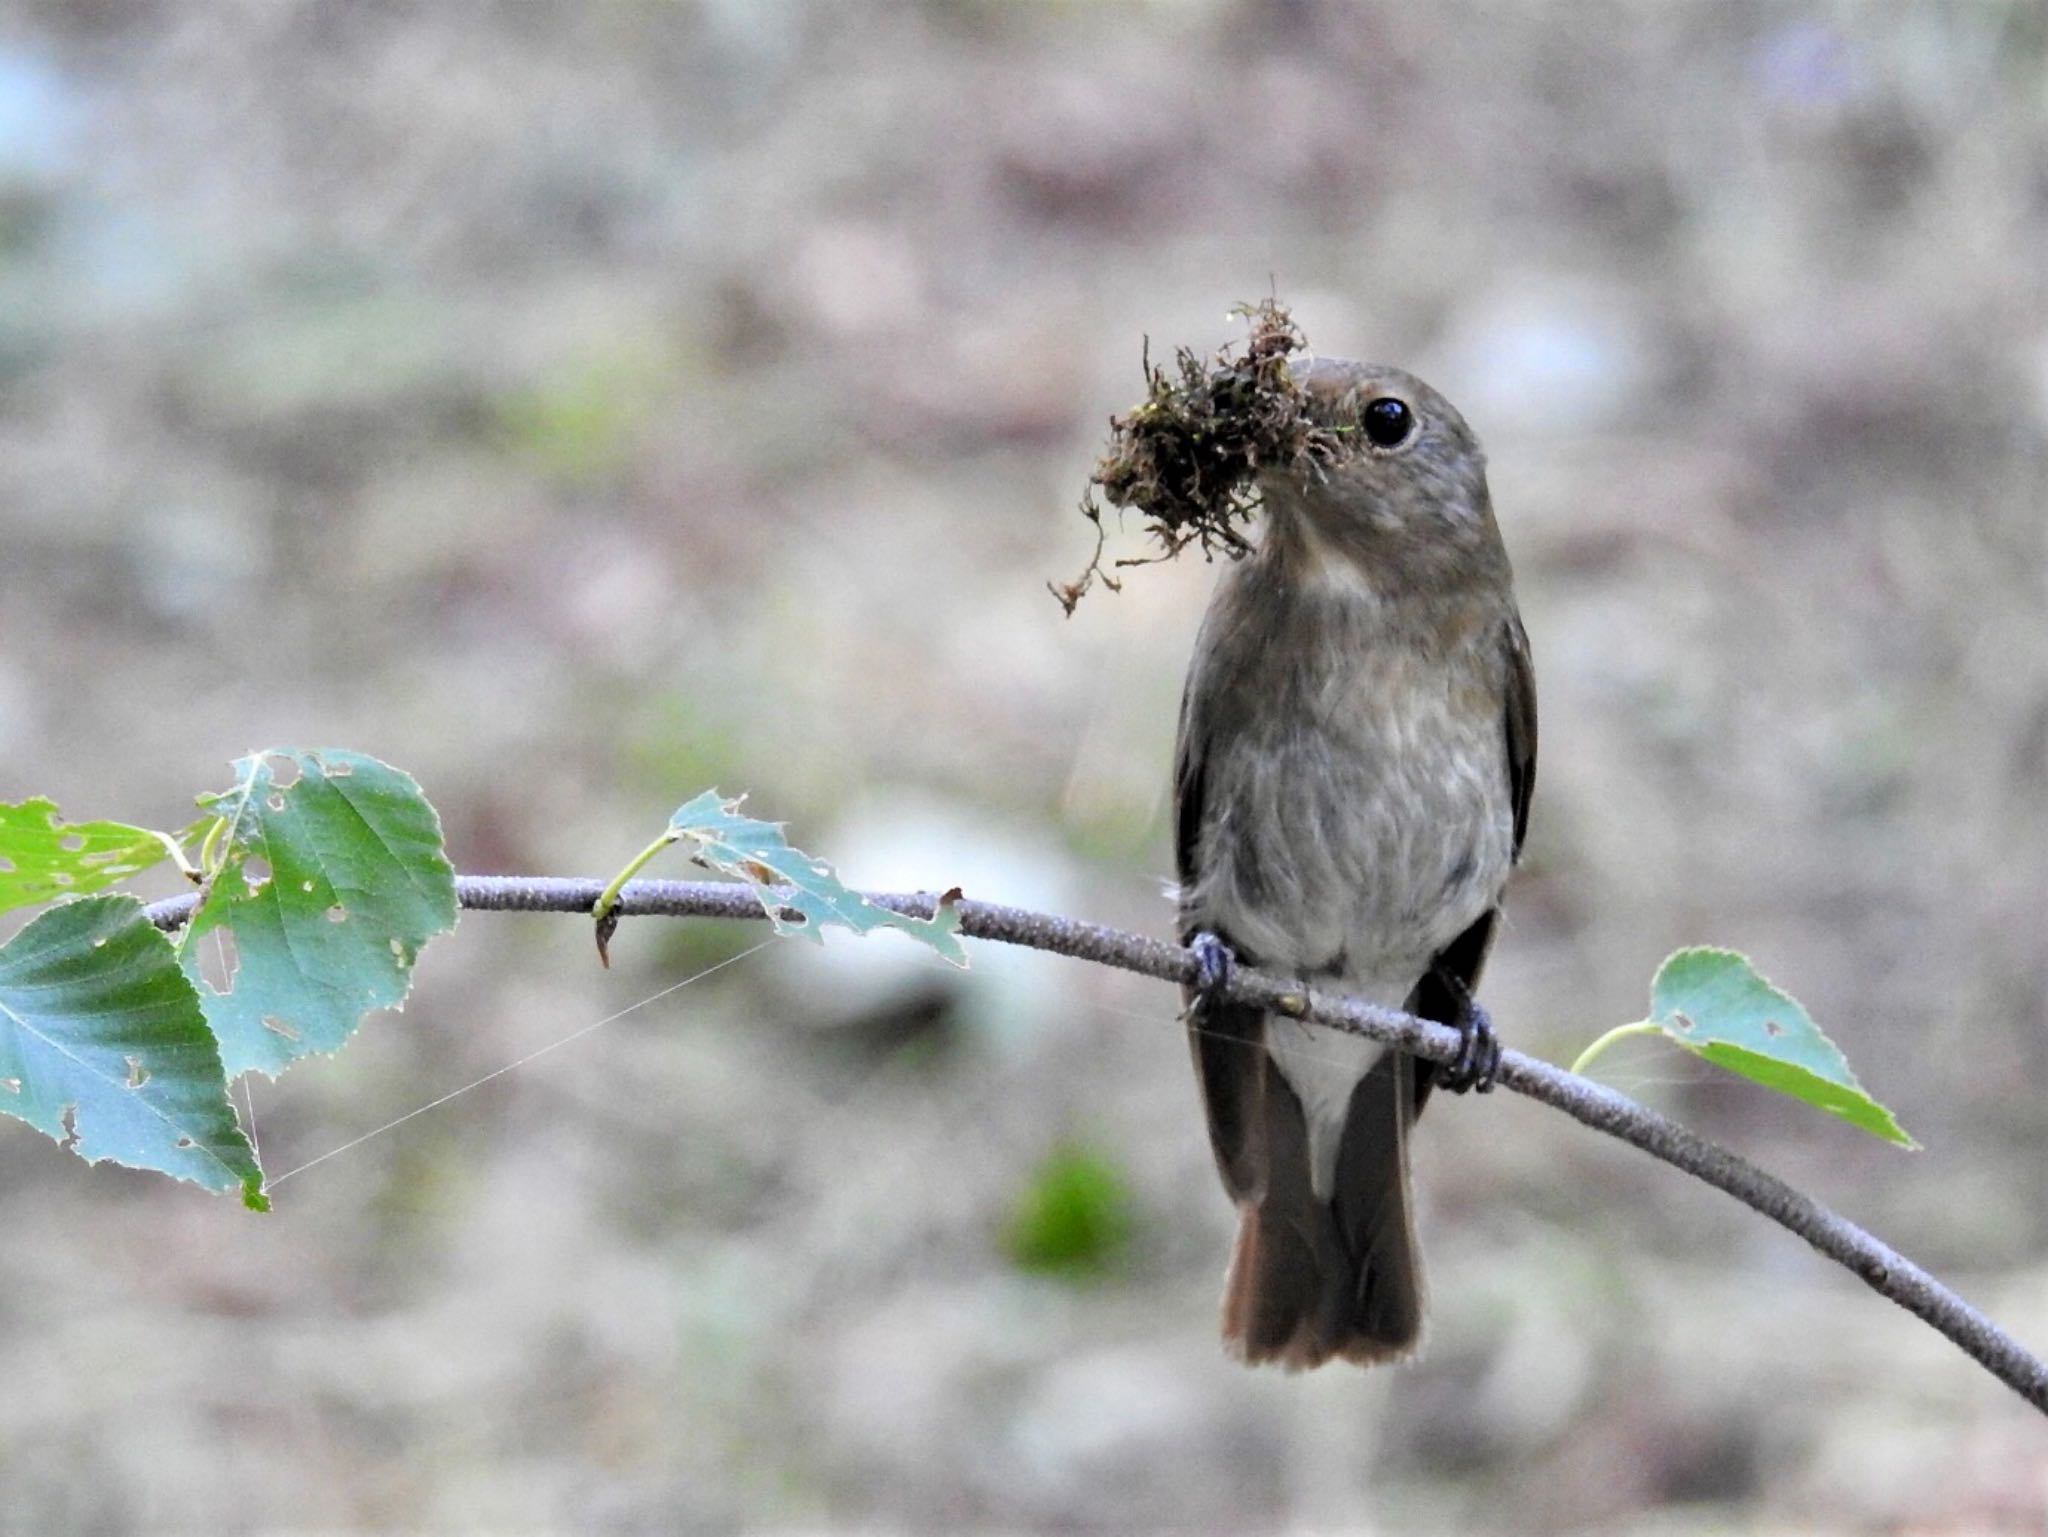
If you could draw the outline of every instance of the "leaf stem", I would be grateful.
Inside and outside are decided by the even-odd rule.
[[[608,944],[618,920],[615,910],[622,891],[634,875],[680,837],[672,825],[629,861],[600,893],[590,910],[596,929],[596,944],[601,963],[609,967]]]
[[[1586,1047],[1567,1070],[1575,1075],[1584,1075],[1589,1065],[1619,1040],[1635,1036],[1663,1033],[1660,1025],[1648,1020],[1618,1026],[1603,1034]]]
[[[226,817],[216,816],[204,835],[198,852],[197,865],[203,877],[216,872],[221,842],[229,824]]]
[[[140,829],[161,842],[181,873],[191,884],[202,884],[203,878],[200,868],[188,859],[179,840],[175,835],[153,828]]]

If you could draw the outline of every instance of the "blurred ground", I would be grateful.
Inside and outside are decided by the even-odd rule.
[[[441,806],[462,869],[602,873],[703,786],[740,790],[859,882],[945,886],[1164,932],[1164,794],[1179,675],[1212,571],[1148,568],[1066,621],[1044,587],[1087,555],[1074,505],[1109,413],[1137,396],[1139,341],[1218,343],[1229,304],[1279,289],[1322,350],[1409,363],[1459,401],[1484,438],[1538,661],[1545,745],[1532,842],[1487,993],[1515,1043],[1557,1057],[1640,1009],[1656,961],[1684,941],[1738,944],[1804,1000],[1927,1147],[1911,1157],[1640,1046],[1605,1073],[1863,1220],[2048,1347],[2048,628],[2044,628],[2048,22],[2038,4],[1437,6],[634,3],[587,5],[14,2],[0,7],[0,795],[173,826],[257,744],[351,745],[409,767]],[[0,1128],[0,1525],[11,1531],[970,1529],[1463,1532],[2041,1532],[2048,1468],[2039,1419],[1940,1340],[1732,1203],[1508,1095],[1433,1110],[1418,1139],[1435,1334],[1418,1366],[1288,1381],[1230,1365],[1214,1340],[1228,1230],[1168,989],[1036,958],[987,955],[966,987],[882,942],[769,949],[284,1182],[269,1220]],[[426,961],[409,1010],[253,1097],[266,1164],[283,1173],[745,947],[759,933],[632,927],[609,974],[573,922],[473,917]],[[1132,1190],[1132,1245],[1094,1282],[1020,1272],[1000,1240],[1034,1168],[1062,1141],[1094,1149]]]

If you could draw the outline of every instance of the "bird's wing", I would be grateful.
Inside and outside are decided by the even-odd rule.
[[[1536,698],[1530,646],[1518,613],[1503,626],[1502,644],[1505,661],[1504,718],[1506,769],[1512,810],[1514,854],[1519,858],[1525,839],[1536,772],[1537,734]],[[1498,923],[1498,906],[1487,910],[1436,956],[1406,1002],[1405,1011],[1446,1024],[1457,1024],[1464,1001],[1476,990]],[[1434,1064],[1420,1064],[1416,1077],[1416,1109],[1426,1101],[1437,1071]]]
[[[1508,773],[1514,821],[1514,852],[1518,859],[1525,839],[1536,772],[1537,746],[1537,708],[1532,659],[1528,638],[1518,613],[1513,614],[1506,625],[1503,639],[1506,656],[1505,723]]]
[[[1236,1200],[1248,1197],[1262,1180],[1264,1082],[1267,1069],[1262,1011],[1238,1004],[1205,1004],[1192,989],[1183,988],[1189,1039],[1206,1111],[1211,1144],[1225,1187]],[[1212,744],[1197,671],[1191,671],[1182,701],[1174,774],[1176,867],[1181,889],[1181,938],[1184,944],[1204,926],[1190,911],[1189,895],[1198,879],[1206,771]],[[1242,964],[1257,965],[1257,958],[1239,949],[1230,934],[1217,933]]]
[[[1197,711],[1197,676],[1192,669],[1184,688],[1177,735],[1174,780],[1176,876],[1182,892],[1183,942],[1190,936],[1186,926],[1186,894],[1196,880],[1207,748],[1206,733]]]

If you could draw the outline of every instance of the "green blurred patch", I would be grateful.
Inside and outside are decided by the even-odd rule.
[[[766,922],[716,918],[689,918],[680,920],[626,919],[617,945],[639,951],[644,945],[659,971],[679,977],[694,976],[742,954],[772,935]],[[689,871],[679,878],[702,878],[700,872]]]
[[[1146,805],[1134,800],[1096,800],[1080,806],[1070,802],[1047,809],[1042,803],[1026,803],[1026,809],[1048,822],[1067,851],[1085,862],[1121,869],[1144,860],[1153,848],[1166,819],[1161,796]]]
[[[207,413],[244,424],[274,424],[316,414],[385,409],[400,401],[420,406],[447,397],[459,397],[467,388],[457,359],[458,341],[447,315],[423,298],[396,286],[354,292],[346,282],[308,292],[295,281],[288,293],[302,300],[244,324],[197,348],[188,361],[186,387]]]
[[[1077,1141],[1064,1141],[1056,1145],[1034,1171],[1018,1199],[1004,1235],[1004,1250],[1019,1269],[1079,1280],[1107,1274],[1128,1247],[1135,1226],[1131,1192],[1119,1165],[1109,1156]]]
[[[637,344],[590,355],[560,365],[526,387],[498,397],[493,406],[498,428],[514,450],[544,473],[570,482],[590,482],[612,475],[628,463],[644,427],[669,397],[679,362],[666,348]]]
[[[746,771],[747,744],[730,718],[689,693],[654,692],[622,686],[605,702],[606,714],[625,723],[618,740],[621,773],[632,786],[651,795],[677,801],[704,785],[740,780]]]

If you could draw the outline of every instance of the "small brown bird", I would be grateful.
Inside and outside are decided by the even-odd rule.
[[[1536,709],[1530,657],[1475,435],[1437,391],[1399,369],[1322,358],[1296,367],[1317,421],[1336,430],[1343,448],[1330,463],[1261,473],[1266,525],[1257,549],[1224,572],[1200,632],[1182,703],[1175,784],[1180,933],[1202,958],[1204,979],[1188,993],[1190,1037],[1217,1167],[1241,1217],[1222,1308],[1225,1343],[1245,1360],[1307,1369],[1338,1357],[1365,1365],[1411,1353],[1422,1332],[1423,1292],[1409,1184],[1407,1136],[1432,1087],[1489,1089],[1499,1047],[1473,996],[1494,932],[1502,890],[1523,843],[1536,761]],[[1367,1040],[1223,1001],[1219,991],[1234,960],[1458,1027],[1466,1037],[1459,1063],[1443,1069]]]

